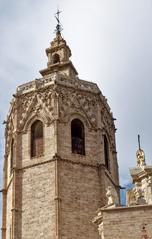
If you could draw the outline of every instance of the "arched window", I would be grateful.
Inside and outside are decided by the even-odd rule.
[[[106,135],[104,135],[104,153],[105,165],[108,170],[110,170],[109,156],[109,148],[108,141]]]
[[[85,137],[84,126],[82,122],[78,119],[74,119],[73,121],[72,119],[71,126],[71,133],[72,149],[72,153],[81,154],[81,155],[85,155]]]
[[[10,163],[10,170],[14,169],[13,168],[14,160],[15,154],[15,150],[14,139],[12,139],[11,146],[11,150]]]
[[[37,157],[43,155],[43,123],[39,120],[37,120],[32,124],[31,129],[31,157]]]
[[[59,53],[58,55],[57,53],[53,55],[53,64],[59,63],[60,62],[60,58]]]

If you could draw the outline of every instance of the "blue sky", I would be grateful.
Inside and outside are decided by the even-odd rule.
[[[46,60],[45,49],[53,38],[55,25],[54,13],[59,5],[62,10],[61,20],[64,28],[63,35],[72,50],[72,60],[79,73],[79,77],[85,80],[96,82],[100,88],[102,92],[107,98],[116,119],[116,123],[117,131],[116,136],[120,175],[120,181],[122,185],[130,182],[128,168],[136,165],[135,154],[137,147],[137,135],[141,133],[141,146],[145,149],[147,163],[152,164],[152,110],[151,108],[152,96],[151,90],[152,86],[152,1],[150,0],[88,0],[61,0],[57,1],[53,0],[36,1],[32,0],[0,0],[0,30],[1,34],[0,41],[0,80],[1,84],[0,89],[0,123],[4,120],[8,111],[11,95],[15,92],[16,86],[34,79],[40,77],[38,72],[46,66]],[[2,188],[2,169],[4,149],[4,129],[2,124],[0,124],[0,183]]]

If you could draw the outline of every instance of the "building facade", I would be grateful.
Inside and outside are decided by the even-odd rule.
[[[130,173],[132,177],[133,181],[133,188],[128,190],[126,196],[126,205],[122,206],[117,203],[117,198],[116,198],[112,188],[110,186],[106,193],[107,197],[107,205],[103,207],[99,208],[97,216],[93,219],[93,223],[97,224],[100,236],[101,239],[109,239],[113,238],[126,239],[152,239],[152,166],[146,165],[145,158],[145,154],[143,150],[139,147],[136,153],[137,161],[137,166],[130,169]]]
[[[71,51],[66,42],[61,35],[60,29],[57,29],[56,35],[49,48],[46,49],[48,60],[47,68],[40,71],[42,78],[29,82],[17,87],[16,93],[13,97],[10,110],[6,120],[5,141],[4,177],[3,190],[3,209],[2,232],[2,239],[31,239],[35,238],[40,239],[99,239],[100,237],[96,228],[92,222],[92,218],[98,208],[105,205],[107,201],[106,196],[106,189],[109,185],[115,192],[119,202],[119,182],[117,158],[115,139],[115,130],[114,119],[106,99],[102,94],[97,85],[93,83],[79,79],[78,74],[74,66],[70,60]]]

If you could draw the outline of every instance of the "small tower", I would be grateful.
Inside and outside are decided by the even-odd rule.
[[[93,83],[79,79],[77,72],[70,60],[71,51],[62,36],[60,31],[56,31],[56,36],[49,48],[46,49],[48,60],[47,68],[39,72],[43,75],[41,79],[35,80],[17,87],[17,90],[11,103],[11,108],[7,117],[5,136],[6,145],[5,150],[3,194],[3,216],[2,239],[62,239],[99,239],[98,233],[91,222],[93,213],[106,202],[106,189],[109,185],[115,189],[119,195],[119,186],[117,156],[116,152],[114,119],[106,99],[102,94],[97,85]]]
[[[71,51],[69,47],[66,42],[61,35],[61,29],[62,31],[61,24],[59,18],[59,14],[61,13],[58,9],[56,16],[56,17],[58,24],[57,24],[55,32],[56,32],[56,36],[52,42],[50,43],[50,47],[46,49],[46,53],[48,58],[47,68],[40,71],[40,74],[41,72],[42,76],[49,75],[50,73],[62,71],[62,73],[64,73],[70,77],[74,77],[78,74],[75,68],[70,60],[71,55]]]
[[[50,47],[46,49],[46,53],[48,58],[47,68],[40,71],[40,72],[42,75],[43,76],[48,75],[51,73],[61,71],[66,74],[70,77],[73,77],[77,75],[78,74],[75,68],[69,58],[71,57],[71,51],[69,47],[67,46],[66,42],[62,37],[60,32],[56,32],[56,36],[52,42]]]

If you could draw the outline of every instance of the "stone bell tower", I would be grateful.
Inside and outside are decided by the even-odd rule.
[[[5,141],[6,139],[4,167],[3,202],[3,214],[2,239],[31,239],[35,238],[40,239],[98,239],[100,238],[96,229],[92,223],[92,218],[96,210],[106,204],[105,188],[110,185],[119,194],[118,166],[116,152],[114,119],[106,99],[102,94],[96,84],[79,79],[78,74],[70,59],[71,51],[61,34],[58,24],[56,35],[49,48],[45,49],[48,59],[47,69],[39,71],[43,77],[17,87],[17,90],[11,103],[11,108],[6,120]]]

